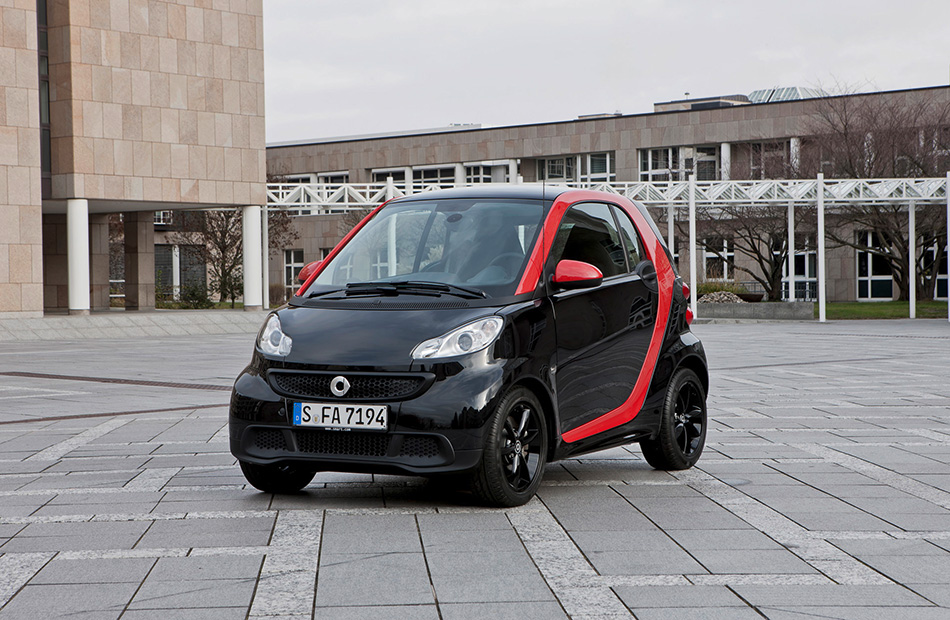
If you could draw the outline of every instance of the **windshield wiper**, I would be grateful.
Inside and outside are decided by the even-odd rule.
[[[308,299],[311,298],[319,297],[333,293],[339,292],[343,289],[333,289],[325,291],[316,291],[309,294],[307,296]]]
[[[439,296],[446,294],[468,299],[487,298],[488,294],[481,290],[445,283],[421,281],[372,281],[368,282],[357,282],[346,284],[346,295],[374,294],[397,295],[402,292],[430,296]]]

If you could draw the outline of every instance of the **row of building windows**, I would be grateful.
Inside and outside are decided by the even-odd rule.
[[[647,182],[684,181],[692,173],[700,182],[731,178],[734,168],[737,177],[753,179],[776,178],[788,174],[792,157],[790,140],[736,144],[736,157],[724,156],[722,145],[702,145],[639,149],[637,153],[639,164],[639,180]],[[512,181],[510,174],[512,162],[473,164],[447,164],[434,166],[375,169],[371,170],[371,182],[384,183],[391,177],[396,187],[405,187],[409,177],[415,187],[452,187],[458,182],[469,184],[494,182],[503,183]],[[581,183],[613,182],[617,180],[616,167],[616,155],[613,151],[539,158],[535,160],[535,178],[539,181]],[[284,181],[338,185],[351,182],[349,172],[340,171],[286,176]]]

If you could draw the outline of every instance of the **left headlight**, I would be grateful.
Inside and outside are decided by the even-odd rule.
[[[258,340],[258,345],[263,353],[273,355],[286,356],[290,354],[292,345],[292,339],[282,332],[280,321],[276,315],[271,315],[268,318],[262,330]]]
[[[475,352],[485,348],[494,342],[500,333],[504,323],[502,318],[495,316],[480,319],[457,328],[437,338],[426,340],[415,347],[412,352],[412,358],[417,359],[431,359],[451,357]]]

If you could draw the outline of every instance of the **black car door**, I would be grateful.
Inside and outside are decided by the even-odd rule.
[[[564,215],[551,251],[551,270],[562,259],[585,261],[600,269],[605,278],[598,287],[576,290],[553,291],[552,298],[556,320],[557,348],[556,388],[562,433],[583,425],[618,407],[630,396],[642,368],[655,319],[655,298],[635,270],[642,257],[640,240],[629,217],[618,207],[602,203],[581,203],[570,208]]]

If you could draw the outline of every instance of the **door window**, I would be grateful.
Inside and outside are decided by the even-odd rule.
[[[645,257],[642,251],[642,244],[635,226],[627,214],[621,209],[612,205],[612,209],[616,217],[625,248],[628,262],[628,267],[631,272],[635,270],[637,266]]]
[[[624,249],[620,233],[617,229],[609,206],[601,203],[586,203],[571,207],[563,217],[551,254],[555,265],[561,260],[573,260],[585,262],[595,266],[607,277],[621,274],[627,271]]]

